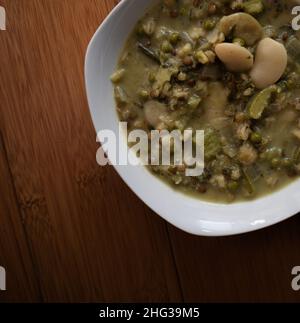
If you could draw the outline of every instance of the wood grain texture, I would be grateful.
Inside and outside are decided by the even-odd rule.
[[[192,236],[170,227],[171,240],[176,251],[176,261],[181,283],[183,287],[185,301],[190,302],[300,302],[300,293],[292,290],[291,285],[292,276],[291,271],[294,266],[300,263],[300,253],[299,249],[300,241],[299,230],[300,220],[297,216],[278,225],[256,232],[231,237],[217,238],[204,238]]]
[[[299,216],[271,228],[258,232],[234,237],[213,239],[192,236],[182,232],[167,224],[144,205],[126,186],[111,167],[101,168],[97,166],[95,156],[97,148],[96,138],[89,114],[85,93],[83,75],[84,54],[89,40],[100,23],[117,2],[113,0],[0,0],[7,13],[7,31],[0,33],[1,52],[0,59],[1,72],[0,77],[0,179],[0,264],[8,269],[8,291],[0,294],[0,301],[88,302],[161,301],[291,301],[300,302],[300,292],[293,292],[291,288],[291,268],[300,264],[300,251]]]
[[[165,223],[149,211],[127,188],[116,175],[112,168],[99,168],[95,158],[97,149],[95,132],[92,126],[85,95],[83,69],[85,50],[92,35],[116,1],[90,0],[35,0],[23,1],[11,0],[4,2],[8,19],[7,31],[1,35],[2,53],[0,60],[1,70],[1,84],[6,84],[1,92],[1,127],[23,222],[31,252],[34,257],[38,280],[44,301],[180,301],[180,292]]]
[[[0,132],[0,177],[1,181],[0,192],[0,265],[5,266],[6,274],[6,292],[0,292],[0,302],[5,302],[20,301],[24,302],[41,301],[41,297],[36,278],[36,273],[33,264],[32,256],[29,251],[25,232],[22,224],[19,210],[13,185],[9,167],[6,157],[6,152]]]

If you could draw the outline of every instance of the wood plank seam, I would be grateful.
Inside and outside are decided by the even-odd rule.
[[[175,252],[175,246],[174,246],[170,235],[169,228],[172,225],[165,221],[165,225],[167,238],[169,243],[171,254],[175,269],[175,275],[176,275],[179,288],[181,301],[183,302],[185,301],[184,298],[183,286],[180,277],[179,270],[176,259]]]

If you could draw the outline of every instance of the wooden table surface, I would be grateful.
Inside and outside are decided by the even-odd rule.
[[[89,302],[124,302],[133,301],[154,302],[271,301],[300,301],[300,293],[291,290],[292,267],[300,264],[300,220],[297,216],[275,226],[255,233],[225,238],[209,238],[192,236],[181,231],[168,224],[143,204],[124,184],[112,167],[101,168],[97,166],[95,158],[97,146],[86,99],[83,75],[84,56],[87,45],[96,28],[117,2],[113,0],[0,0],[0,5],[5,6],[7,18],[7,31],[0,31],[1,50],[0,54],[1,78],[0,100],[0,265],[5,267],[7,275],[7,291],[0,291],[0,301]]]

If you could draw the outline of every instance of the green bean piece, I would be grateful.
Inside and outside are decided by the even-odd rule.
[[[128,97],[125,91],[122,87],[118,86],[116,86],[114,92],[115,92],[115,96],[116,100],[119,104],[124,104],[128,103]]]
[[[141,49],[142,52],[147,56],[157,63],[161,64],[159,54],[153,49],[149,47],[144,46],[143,44],[139,42],[138,44],[138,48]]]
[[[242,170],[243,176],[243,180],[244,186],[247,191],[249,195],[253,195],[255,191],[254,183],[253,182],[250,175],[249,174],[245,169]]]
[[[261,91],[253,97],[253,98],[248,105],[247,110],[250,118],[255,119],[260,119],[265,109],[269,104],[271,98],[273,94],[277,91],[277,87],[275,86],[271,86]]]
[[[215,158],[222,149],[222,147],[219,134],[215,129],[211,128],[207,128],[205,131],[204,139],[205,153],[205,159],[208,160]]]

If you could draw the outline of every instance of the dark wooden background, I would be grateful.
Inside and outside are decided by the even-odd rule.
[[[0,31],[0,252],[0,264],[7,270],[7,291],[0,293],[0,301],[88,302],[121,301],[205,302],[218,301],[300,301],[300,293],[291,289],[292,267],[300,264],[300,220],[297,216],[274,227],[250,234],[224,238],[207,238],[188,235],[168,224],[144,205],[126,186],[111,167],[101,168],[97,166],[95,158],[97,146],[87,104],[84,86],[83,69],[85,51],[90,38],[100,23],[117,2],[113,0],[1,0],[0,4],[7,9],[7,31]]]

